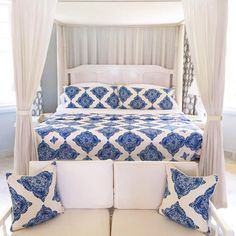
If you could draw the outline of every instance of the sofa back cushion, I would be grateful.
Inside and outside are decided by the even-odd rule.
[[[108,160],[106,161],[57,161],[57,182],[59,194],[60,194],[62,203],[65,208],[109,208],[113,206],[113,166],[112,161]],[[31,175],[43,168],[51,162],[45,161],[33,161],[35,162],[30,162],[30,166],[29,171]]]
[[[157,209],[160,205],[162,201],[165,187],[166,183],[166,165],[171,162],[162,162],[143,161],[141,162],[114,162],[114,207],[120,209]],[[198,165],[194,162],[172,162],[170,163],[187,174],[195,176],[197,173]]]

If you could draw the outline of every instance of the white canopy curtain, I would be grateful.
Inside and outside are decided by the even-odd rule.
[[[177,59],[182,58],[183,48],[183,37],[184,35],[183,26],[178,24],[172,25],[160,25],[152,26],[148,25],[142,26],[98,26],[68,25],[64,25],[57,25],[58,64],[58,80],[59,94],[62,94],[61,88],[67,84],[66,79],[65,72],[67,68],[72,68],[80,65],[87,64],[136,65],[157,65],[172,69],[176,68],[176,74],[180,78],[182,77],[182,61]],[[180,95],[178,99],[179,104],[182,104],[182,93],[179,93]],[[177,69],[179,66],[181,69]]]
[[[67,67],[70,68],[84,64],[111,64],[130,65],[128,64],[137,65],[157,65],[164,66],[168,68],[173,68],[175,48],[177,47],[178,31],[178,27],[174,26],[153,26],[155,27],[147,26],[141,27],[131,26],[132,27],[124,26],[79,26],[64,26],[66,45],[66,49]]]
[[[222,128],[221,121],[223,105],[225,72],[225,54],[226,40],[227,18],[227,0],[183,0],[186,28],[189,41],[191,54],[193,61],[198,86],[200,91],[201,97],[207,113],[207,123],[205,127],[204,134],[203,145],[200,163],[200,173],[206,175],[215,174],[219,176],[219,182],[214,195],[213,200],[215,206],[219,208],[227,206],[224,167],[224,157],[222,137]]]
[[[29,161],[36,160],[36,155],[34,133],[32,125],[31,112],[32,103],[39,85],[45,62],[54,19],[57,0],[12,0],[12,30],[13,48],[14,68],[14,72],[16,92],[17,109],[14,160],[14,171],[19,174],[27,174]]]

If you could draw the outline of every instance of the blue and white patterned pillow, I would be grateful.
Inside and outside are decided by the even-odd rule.
[[[11,231],[15,231],[23,228],[27,228],[44,222],[49,220],[53,218],[64,211],[64,210],[60,201],[60,197],[57,191],[56,186],[56,164],[52,163],[45,168],[37,174],[33,176],[25,176],[17,175],[10,173],[6,173],[7,181],[12,201],[12,206],[13,222],[11,227]]]
[[[117,108],[119,104],[119,100],[117,92],[117,87],[104,84],[98,84],[94,83],[96,84],[91,84],[87,86],[74,85],[65,87],[64,92],[65,93],[64,100],[64,104],[66,108],[97,108],[101,109],[102,108],[113,109]]]
[[[218,181],[218,177],[213,175],[204,177],[194,177],[188,176],[183,173],[177,169],[173,166],[166,166],[167,176],[167,183],[162,203],[159,209],[159,213],[166,216],[177,223],[189,228],[198,230],[205,233],[209,232],[208,219],[209,221],[209,203],[210,199],[214,192],[216,185]]]
[[[118,91],[120,103],[120,108],[125,109],[136,109],[145,110],[149,109],[154,110],[168,110],[176,108],[177,106],[173,98],[168,94],[170,90],[161,87],[149,85],[150,86],[144,86],[126,85],[124,86],[120,86],[118,87]]]

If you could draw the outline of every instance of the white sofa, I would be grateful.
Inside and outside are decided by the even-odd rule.
[[[169,162],[114,162],[109,161],[63,161],[57,162],[58,186],[62,202],[65,208],[65,212],[54,219],[40,225],[35,226],[31,228],[20,230],[13,233],[9,232],[10,218],[10,209],[0,220],[0,235],[27,236],[62,236],[109,236],[179,236],[196,236],[204,235],[197,231],[191,230],[177,224],[158,214],[157,210],[162,200],[166,178],[165,166]],[[221,232],[226,236],[233,236],[233,231],[220,218],[211,203],[211,215],[217,223],[217,227],[212,231],[216,233]],[[191,175],[197,175],[197,164],[193,162],[179,162],[177,163],[172,163],[185,173]],[[50,162],[30,162],[30,174],[36,173]]]

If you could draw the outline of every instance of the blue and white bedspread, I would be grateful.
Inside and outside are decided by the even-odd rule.
[[[50,160],[104,160],[108,159],[117,160],[125,160],[129,161],[133,160],[152,161],[195,161],[199,159],[201,150],[202,138],[202,130],[195,125],[185,116],[181,113],[175,114],[162,114],[156,115],[148,114],[134,115],[120,114],[116,115],[106,114],[68,114],[54,115],[46,121],[35,128],[37,139],[37,145],[39,160],[43,161]]]

